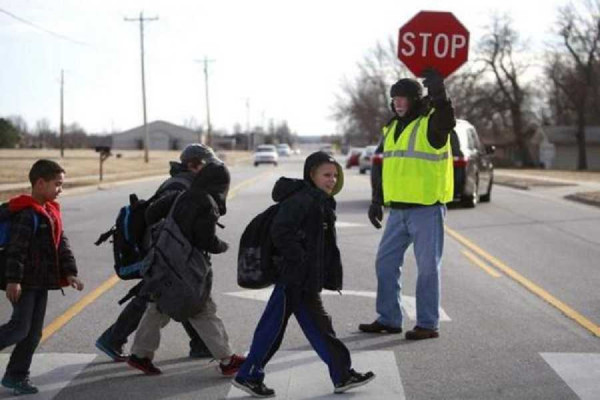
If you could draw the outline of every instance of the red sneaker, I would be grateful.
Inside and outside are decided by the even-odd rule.
[[[142,358],[138,357],[133,354],[131,354],[127,360],[128,365],[140,370],[147,375],[158,375],[162,373],[160,369],[155,366],[149,358]]]
[[[236,374],[246,359],[246,357],[233,354],[230,359],[229,364],[220,363],[219,366],[222,375],[227,376],[231,376]]]

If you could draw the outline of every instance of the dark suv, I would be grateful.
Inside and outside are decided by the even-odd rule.
[[[453,157],[454,171],[454,201],[471,208],[475,207],[479,201],[488,203],[491,199],[491,195],[493,182],[493,170],[492,155],[495,149],[494,146],[484,146],[481,142],[475,129],[468,121],[458,119],[454,130],[451,134],[451,145]]]

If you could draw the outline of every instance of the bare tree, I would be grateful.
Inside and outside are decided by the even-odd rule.
[[[333,109],[333,117],[338,123],[348,143],[363,145],[377,142],[380,137],[381,127],[393,116],[389,107],[389,98],[388,93],[390,85],[402,76],[408,76],[409,74],[396,57],[394,41],[390,39],[385,45],[378,43],[364,58],[358,65],[358,76],[353,80],[344,82]]]
[[[559,16],[557,24],[559,36],[563,45],[562,51],[556,48],[550,55],[550,60],[546,68],[546,74],[556,91],[565,95],[568,100],[567,104],[562,104],[558,92],[554,98],[554,105],[556,109],[562,105],[566,105],[575,116],[578,153],[577,170],[584,170],[588,168],[587,162],[585,128],[590,118],[590,107],[592,111],[592,115],[596,116],[598,107],[598,62],[600,39],[600,0],[581,0],[578,7],[572,3],[559,9]]]
[[[530,94],[529,88],[520,81],[520,77],[525,73],[529,66],[520,56],[524,54],[524,45],[520,40],[518,34],[512,27],[512,22],[509,16],[494,16],[486,34],[479,43],[479,61],[483,62],[486,70],[491,72],[494,78],[494,82],[497,90],[493,90],[490,94],[499,96],[488,98],[491,103],[497,102],[496,106],[498,110],[506,109],[510,118],[509,124],[512,129],[515,142],[521,154],[522,165],[529,166],[534,165],[529,149],[530,131],[527,127],[528,122],[526,109],[528,98]],[[496,117],[503,118],[499,113]]]

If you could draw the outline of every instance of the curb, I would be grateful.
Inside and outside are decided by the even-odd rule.
[[[600,200],[596,200],[592,199],[585,195],[590,192],[579,192],[581,193],[576,193],[564,196],[565,199],[576,202],[592,206],[599,207],[600,207]]]

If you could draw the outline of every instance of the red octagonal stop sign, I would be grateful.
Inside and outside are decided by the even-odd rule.
[[[449,12],[441,12],[421,11],[400,28],[398,44],[398,57],[407,67],[414,74],[418,77],[422,76],[423,70],[428,67],[435,67],[441,75],[446,77],[460,67],[468,59],[469,31]]]

